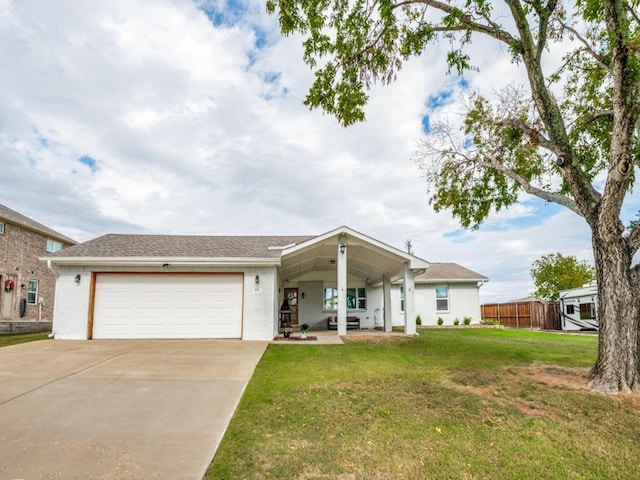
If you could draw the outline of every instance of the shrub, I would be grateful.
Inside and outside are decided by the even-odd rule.
[[[453,324],[457,326],[458,324],[459,326],[460,321],[458,317],[456,317],[453,322]]]
[[[416,320],[416,325],[422,325],[422,323],[420,315],[417,315]]]
[[[491,319],[485,319],[481,320],[481,323],[487,325],[500,325],[500,321],[499,320]]]
[[[443,317],[438,317],[437,324],[440,326],[442,326],[444,322],[445,321],[441,318]]]
[[[471,323],[472,319],[473,318],[469,316],[465,316],[463,319],[464,326],[465,325],[469,325]]]

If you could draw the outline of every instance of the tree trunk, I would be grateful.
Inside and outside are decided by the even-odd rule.
[[[592,379],[589,385],[593,390],[609,394],[626,393],[640,389],[640,379],[638,355],[639,333],[638,327],[639,311],[634,272],[630,269],[632,258],[626,238],[613,234],[617,239],[604,239],[594,230],[592,240],[597,273],[598,291],[599,344],[597,361],[591,372]]]

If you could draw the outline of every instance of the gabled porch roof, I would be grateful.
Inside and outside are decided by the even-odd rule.
[[[339,245],[344,244],[346,248],[347,258],[347,274],[361,278],[371,284],[381,284],[385,276],[393,281],[402,278],[404,263],[408,264],[410,269],[417,273],[427,269],[431,265],[427,261],[390,246],[347,227],[343,226],[329,232],[288,247],[282,250],[280,273],[282,278],[291,282],[311,272],[336,271],[336,261]]]

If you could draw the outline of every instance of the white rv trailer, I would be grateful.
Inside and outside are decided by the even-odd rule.
[[[560,291],[560,298],[561,320],[562,330],[574,330],[582,331],[599,329],[597,314],[597,285],[593,282],[582,287]]]

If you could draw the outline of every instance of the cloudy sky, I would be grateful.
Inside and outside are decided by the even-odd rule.
[[[424,133],[425,116],[432,120],[455,111],[463,91],[489,91],[507,80],[523,77],[500,49],[482,40],[474,43],[479,71],[461,78],[446,75],[445,50],[435,50],[405,65],[394,85],[372,89],[366,122],[345,129],[333,118],[301,105],[314,75],[302,61],[301,38],[280,36],[275,18],[266,15],[263,1],[189,0],[83,1],[0,0],[0,179],[0,202],[81,242],[106,233],[238,234],[321,234],[343,224],[401,249],[411,238],[415,254],[430,261],[454,261],[491,278],[480,290],[484,302],[526,297],[533,289],[529,271],[533,260],[547,253],[560,252],[591,260],[590,241],[585,222],[567,210],[524,196],[521,205],[491,217],[479,231],[462,230],[448,212],[434,213],[428,203],[427,187],[411,157]],[[625,224],[640,207],[637,193],[625,204]]]

